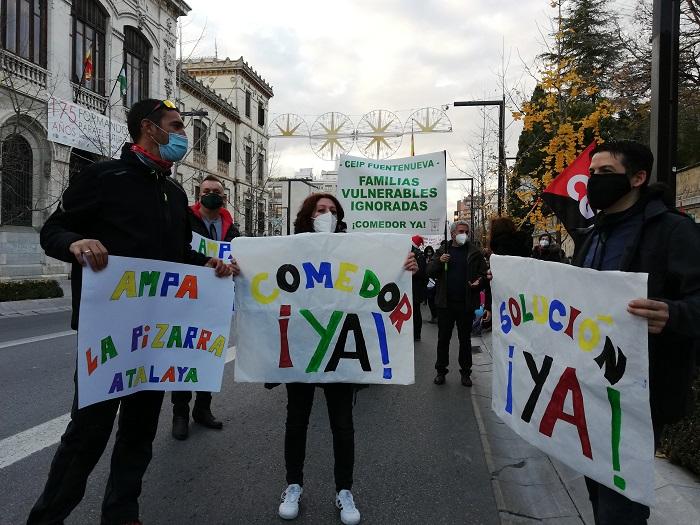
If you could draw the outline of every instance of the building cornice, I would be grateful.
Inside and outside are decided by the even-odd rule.
[[[268,98],[274,97],[273,87],[252,68],[242,57],[234,61],[229,58],[221,59],[206,57],[195,59],[190,59],[183,62],[183,67],[194,76],[221,76],[230,75],[237,72],[241,73],[263,93]]]
[[[178,81],[183,89],[199,100],[205,103],[212,108],[220,112],[221,114],[235,122],[241,122],[240,116],[236,107],[226,101],[213,90],[202,83],[195,78],[186,71],[180,69],[178,75]]]

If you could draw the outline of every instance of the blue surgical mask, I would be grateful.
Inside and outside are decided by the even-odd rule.
[[[183,135],[172,132],[168,133],[168,143],[164,144],[161,144],[152,137],[151,137],[158,145],[161,159],[172,162],[177,162],[183,159],[187,152],[188,148],[188,139],[186,135]],[[161,131],[165,132],[165,131],[154,123]]]

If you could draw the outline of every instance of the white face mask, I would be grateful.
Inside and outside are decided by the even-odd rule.
[[[546,239],[542,239],[539,241],[539,245],[542,247],[548,247],[549,245],[549,241]]]
[[[337,219],[335,215],[329,211],[325,213],[321,214],[314,218],[314,231],[317,232],[330,233],[334,233],[336,229],[337,223]]]
[[[457,245],[461,246],[465,244],[467,240],[467,234],[465,233],[459,233],[461,234],[457,234],[455,238],[455,243],[456,241]]]

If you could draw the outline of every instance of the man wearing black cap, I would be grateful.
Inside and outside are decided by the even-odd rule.
[[[190,249],[191,231],[188,219],[187,195],[170,176],[172,163],[181,160],[187,152],[187,139],[180,114],[172,102],[149,99],[134,104],[128,115],[128,130],[135,144],[125,144],[120,159],[96,163],[84,169],[72,178],[57,209],[41,230],[41,244],[48,255],[72,264],[73,313],[71,326],[77,330],[83,266],[89,265],[96,272],[107,266],[109,254],[115,255],[211,266],[219,277],[228,277],[239,272],[237,265],[206,257]],[[112,432],[115,416],[119,410],[118,428],[111,459],[111,467],[101,511],[101,525],[140,524],[138,498],[141,492],[142,478],[152,457],[152,442],[156,433],[163,392],[143,391],[78,409],[77,374],[76,389],[69,423],[53,459],[45,488],[30,513],[28,524],[61,524],[82,499],[89,475],[103,453]]]

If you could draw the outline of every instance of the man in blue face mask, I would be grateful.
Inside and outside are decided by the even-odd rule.
[[[47,255],[72,264],[73,317],[71,327],[78,328],[83,267],[89,265],[95,272],[105,268],[110,255],[141,258],[209,266],[222,279],[238,273],[238,267],[215,258],[209,258],[192,250],[187,196],[181,186],[170,177],[172,163],[182,159],[187,151],[187,141],[181,116],[172,102],[149,99],[134,104],[129,112],[127,125],[134,143],[123,146],[120,159],[94,163],[72,177],[59,205],[41,230],[41,244]],[[150,461],[164,391],[143,391],[78,409],[77,385],[71,413],[71,419],[53,459],[47,482],[28,519],[28,524],[63,523],[83,497],[88,477],[104,451],[111,435],[117,410],[119,415],[109,477],[102,506],[100,521],[102,525],[140,524],[138,498],[141,492],[141,481]]]

